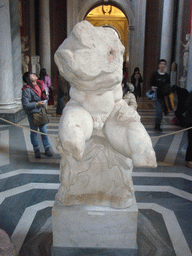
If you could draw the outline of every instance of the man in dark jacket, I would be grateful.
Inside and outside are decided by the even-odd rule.
[[[185,118],[185,122],[187,127],[191,127],[192,125],[192,92],[191,92],[188,97],[185,105],[187,112],[186,110]],[[192,129],[189,129],[188,132],[188,145],[186,154],[185,159],[185,165],[191,168],[192,168]]]
[[[175,116],[176,116],[179,122],[179,123],[181,126],[185,126],[185,118],[183,114],[186,110],[186,106],[185,106],[187,98],[188,98],[189,94],[188,90],[184,88],[182,88],[176,85],[175,84],[172,88],[172,91],[177,94],[177,108],[175,112]]]
[[[160,128],[163,115],[163,111],[166,112],[166,106],[164,96],[167,96],[172,92],[168,90],[171,89],[170,84],[170,78],[169,74],[165,72],[165,69],[167,64],[166,60],[162,59],[161,59],[158,64],[158,70],[153,73],[150,80],[150,85],[152,90],[157,92],[156,93],[155,106],[156,110],[155,125],[155,130],[160,131],[162,131],[162,129]]]

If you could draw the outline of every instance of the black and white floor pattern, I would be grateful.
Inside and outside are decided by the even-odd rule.
[[[166,137],[157,137],[168,133],[180,130],[181,127],[171,124],[170,120],[174,116],[173,112],[163,118],[163,133],[158,133],[153,130],[154,124],[154,109],[153,102],[146,99],[138,99],[138,111],[141,116],[141,120],[151,137],[156,153],[158,164],[157,169],[149,168],[134,168],[133,177],[136,198],[138,205],[140,215],[138,225],[139,230],[138,244],[140,255],[167,255],[188,256],[192,254],[192,170],[184,165],[184,156],[181,149],[187,142],[186,132],[177,133]],[[7,232],[15,246],[18,255],[51,255],[51,246],[52,242],[51,227],[51,210],[53,206],[56,192],[59,186],[59,167],[60,157],[55,147],[55,139],[50,136],[50,143],[55,156],[49,158],[45,156],[41,144],[42,154],[42,159],[35,159],[30,140],[29,131],[10,125],[0,125],[0,228]],[[50,122],[47,126],[48,134],[57,135],[59,118],[51,115],[56,112],[54,107],[49,107],[49,114]],[[18,124],[28,127],[28,122],[26,118]],[[148,226],[148,235],[145,234]]]

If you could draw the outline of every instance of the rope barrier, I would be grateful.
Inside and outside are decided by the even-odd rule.
[[[30,129],[30,128],[19,125],[5,119],[0,117],[0,121],[1,120],[8,123],[20,128],[28,130],[39,134],[46,135],[50,137],[56,138],[59,137],[54,135],[48,134],[47,134],[37,131]]]
[[[24,129],[40,134],[45,135],[45,133],[44,133],[30,129],[30,128],[19,125],[5,119],[0,117],[0,121],[1,120],[8,123],[18,127]],[[163,135],[157,136],[152,136],[151,139],[161,138],[164,137],[168,136],[182,132],[186,131],[190,129],[192,129],[192,126],[175,132],[168,133]],[[48,134],[46,134],[47,136],[55,138],[57,138],[59,137],[54,135]]]
[[[190,129],[192,129],[192,127],[189,127],[175,132],[173,132],[166,134],[158,136],[152,136],[151,139],[159,138],[168,136],[182,132],[186,131]]]

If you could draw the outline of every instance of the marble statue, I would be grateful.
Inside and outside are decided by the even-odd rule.
[[[29,71],[29,63],[30,59],[29,56],[28,56],[23,53],[22,54],[22,71],[23,75],[24,73]]]
[[[28,36],[22,36],[21,39],[21,52],[23,53],[29,50],[29,47],[26,47],[26,45],[28,41]]]
[[[183,48],[184,46],[183,55],[183,73],[179,81],[180,82],[180,86],[183,88],[187,87],[186,86],[187,79],[188,65],[189,54],[190,42],[190,34],[186,34],[185,40],[186,38],[186,44],[184,44],[182,43]]]
[[[41,68],[40,61],[40,56],[37,56],[37,62],[36,69],[36,73],[37,77],[39,77]]]
[[[151,140],[140,120],[140,117],[136,110],[127,104],[122,98],[122,71],[124,48],[117,34],[113,29],[106,27],[94,27],[87,21],[82,21],[76,25],[69,36],[60,46],[56,52],[54,57],[60,73],[71,84],[70,93],[71,100],[66,104],[61,117],[59,125],[59,132],[57,148],[61,156],[60,173],[60,177],[61,185],[55,198],[63,205],[96,205],[117,208],[128,208],[132,203],[134,193],[132,181],[132,172],[133,166],[140,167],[142,166],[153,167],[157,166],[155,153],[152,146]]]
[[[21,39],[21,44],[22,60],[22,71],[23,75],[24,73],[29,71],[29,63],[30,59],[29,56],[25,55],[25,51],[26,53],[29,49],[29,47],[26,47],[26,45],[28,41],[28,37],[26,36],[22,36]]]
[[[189,55],[190,41],[190,34],[186,34],[186,44],[182,44],[184,48],[183,59],[183,66],[186,72],[188,69],[188,63]]]

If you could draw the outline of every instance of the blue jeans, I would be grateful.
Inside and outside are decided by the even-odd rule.
[[[30,136],[31,142],[33,146],[34,151],[37,151],[35,150],[39,149],[38,136],[39,135],[35,132],[31,131]],[[47,134],[47,132],[46,125],[42,126],[43,127],[37,127],[33,126],[32,120],[32,116],[31,115],[27,115],[30,127],[30,129],[33,129],[31,130],[37,131],[38,129],[39,128],[40,132]],[[42,135],[41,133],[41,137],[45,150],[48,148],[49,148],[49,143],[48,136],[46,135]]]
[[[156,113],[155,120],[155,125],[160,127],[163,116],[163,112],[164,108],[163,107],[164,101],[161,99],[156,99],[155,102]]]

